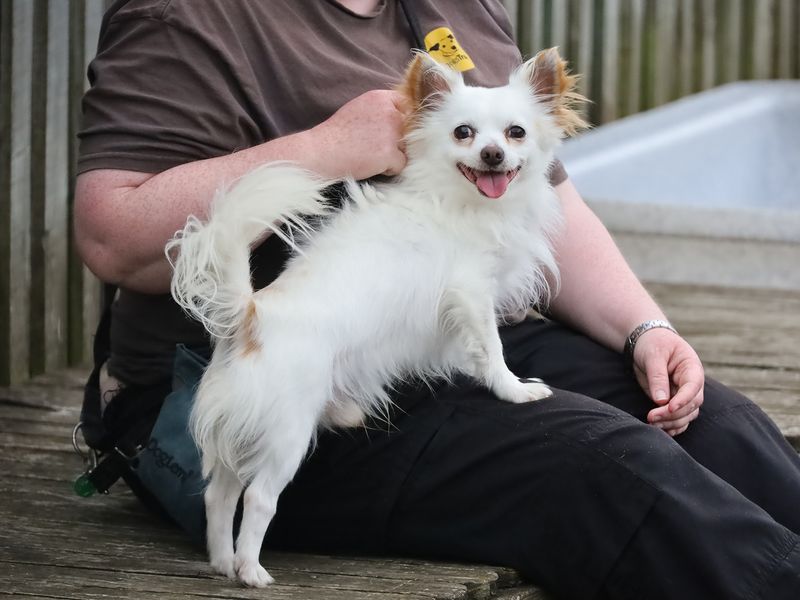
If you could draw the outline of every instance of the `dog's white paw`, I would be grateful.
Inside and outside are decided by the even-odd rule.
[[[528,395],[528,401],[533,401],[551,397],[553,393],[550,387],[544,383],[541,379],[531,378],[522,382],[523,385]]]
[[[210,565],[215,572],[226,576],[231,579],[236,579],[236,571],[234,567],[234,558],[233,554],[226,556],[210,557]]]
[[[264,568],[256,561],[240,561],[238,557],[236,560],[236,574],[241,583],[249,587],[265,587],[275,581]]]
[[[513,387],[506,396],[500,396],[506,400],[515,403],[524,403],[543,399],[553,395],[552,390],[541,379],[535,378],[529,378],[515,383]]]

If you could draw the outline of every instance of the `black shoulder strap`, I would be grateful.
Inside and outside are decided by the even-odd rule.
[[[80,427],[85,441],[99,459],[94,466],[90,466],[84,476],[93,491],[104,493],[122,476],[132,488],[151,508],[158,506],[131,472],[129,466],[139,452],[142,443],[146,440],[159,413],[162,402],[172,387],[169,380],[147,386],[135,385],[126,386],[117,396],[117,401],[107,406],[105,415],[111,418],[104,419],[100,386],[100,370],[110,355],[110,336],[113,300],[117,289],[115,285],[105,285],[103,292],[103,312],[96,332],[93,346],[94,368],[84,388]]]
[[[81,412],[81,430],[88,447],[101,452],[107,452],[114,448],[115,440],[109,439],[109,434],[101,418],[101,395],[99,383],[100,370],[110,355],[111,308],[117,288],[111,284],[105,284],[103,290],[103,312],[95,334],[93,345],[93,361],[94,367],[84,388],[84,397]]]
[[[414,49],[425,51],[424,39],[418,18],[412,9],[413,1],[415,0],[399,0],[399,3],[411,30],[414,41]]]

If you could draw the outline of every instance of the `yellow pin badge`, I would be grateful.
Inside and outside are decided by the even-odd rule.
[[[461,72],[473,69],[475,66],[468,54],[463,49],[458,42],[450,29],[446,27],[440,27],[433,30],[426,35],[424,39],[426,50],[430,56],[440,63],[447,65],[456,70]]]

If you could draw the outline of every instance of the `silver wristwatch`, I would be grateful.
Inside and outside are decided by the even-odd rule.
[[[629,335],[626,340],[624,348],[624,353],[632,359],[637,341],[642,334],[652,329],[659,328],[665,328],[677,334],[676,330],[668,321],[662,320],[648,320],[636,327]]]

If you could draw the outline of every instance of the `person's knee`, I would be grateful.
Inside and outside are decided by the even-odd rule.
[[[701,409],[701,415],[715,419],[728,413],[744,410],[752,410],[756,406],[754,402],[739,392],[711,378],[706,378],[706,380],[703,392],[704,400]]]

